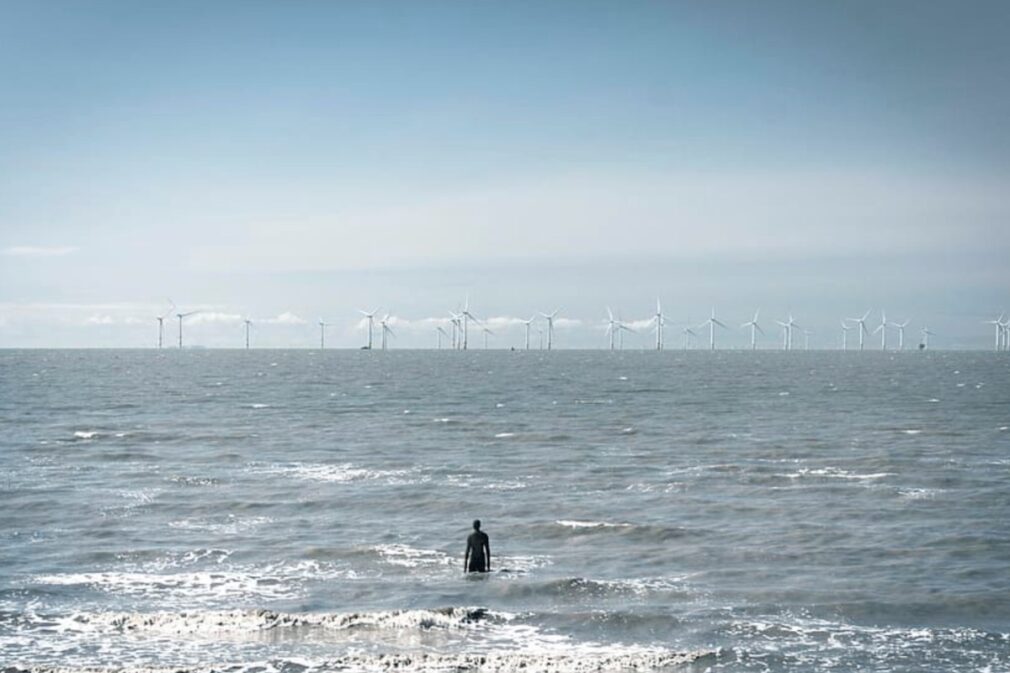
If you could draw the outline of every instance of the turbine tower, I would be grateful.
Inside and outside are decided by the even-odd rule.
[[[200,311],[191,311],[184,313],[177,313],[176,316],[178,320],[178,348],[181,349],[183,348],[183,319],[187,317],[195,314]]]
[[[758,319],[760,308],[755,313],[753,318],[751,321],[743,323],[740,328],[751,327],[751,350],[756,350],[756,335],[759,331],[764,336],[764,332],[758,323]]]
[[[776,321],[784,329],[783,342],[783,350],[792,350],[793,342],[793,333],[795,328],[800,327],[795,321],[791,313],[790,313],[786,322]]]
[[[159,350],[163,348],[163,341],[164,319],[172,313],[175,309],[174,303],[169,300],[169,306],[167,311],[165,311],[160,315],[156,317],[158,324],[158,348]]]
[[[437,349],[440,350],[442,349],[442,337],[445,336],[448,340],[449,334],[440,326],[436,326],[437,338]]]
[[[530,333],[531,327],[536,317],[535,315],[528,320],[522,321],[525,326],[525,350],[529,351],[530,347]]]
[[[713,306],[711,315],[709,319],[702,323],[699,327],[703,328],[707,325],[709,327],[710,335],[710,350],[715,350],[715,327],[718,326],[728,330],[727,326],[720,321],[715,316],[715,310]]]
[[[1001,313],[997,319],[983,322],[986,324],[993,324],[996,330],[995,337],[995,351],[999,352],[1004,349],[1004,332],[1006,328],[1003,323],[1005,314]]]
[[[842,348],[843,351],[847,351],[848,331],[855,328],[854,326],[848,326],[843,319],[840,324],[843,331]]]
[[[607,333],[609,337],[609,350],[614,351],[615,349],[615,337],[619,325],[618,321],[614,319],[611,309],[607,306],[608,322]]]
[[[553,340],[553,330],[554,332],[553,321],[561,309],[554,309],[556,310],[549,314],[543,313],[540,314],[547,320],[548,327],[547,332],[547,349],[548,351],[552,350]]]
[[[689,327],[685,327],[682,331],[685,337],[684,346],[684,350],[689,350],[691,345],[692,339],[696,336],[696,332],[695,332]]]
[[[495,334],[487,327],[482,324],[483,342],[483,349],[487,351],[488,345],[488,336]]]
[[[320,350],[325,350],[325,328],[329,326],[329,324],[325,322],[321,318],[317,321],[320,328]]]
[[[250,345],[250,328],[252,324],[251,318],[244,319],[245,331],[245,349],[249,351]]]
[[[387,313],[380,321],[381,333],[381,350],[387,350],[387,334],[395,337],[395,334],[388,324],[390,314]]]
[[[807,329],[803,329],[804,341],[804,350],[807,351],[809,350],[809,336],[814,333]]]
[[[870,309],[860,318],[848,318],[847,321],[856,323],[856,327],[858,328],[859,342],[859,350],[864,351],[864,339],[869,333],[866,327],[865,323],[870,313]]]
[[[899,341],[898,351],[903,351],[904,337],[904,331],[905,327],[909,324],[909,320],[907,319],[902,323],[891,323],[898,331]]]
[[[374,318],[379,308],[375,308],[370,313],[363,310],[358,311],[367,319],[368,337],[366,349],[371,350],[373,346],[373,328]]]
[[[665,317],[663,315],[659,298],[657,296],[656,309],[656,313],[654,317],[656,336],[656,350],[661,351],[664,346],[664,337],[663,333]]]
[[[465,301],[464,308],[462,312],[463,324],[463,342],[462,346],[463,350],[468,350],[468,324],[471,320],[479,326],[483,326],[480,321],[469,311],[469,299],[467,294]]]
[[[881,313],[882,316],[880,325],[873,331],[875,335],[878,331],[881,332],[881,350],[886,352],[887,342],[887,327],[893,324],[886,321],[886,313],[883,309]]]
[[[461,315],[451,311],[449,312],[452,329],[452,350],[458,350],[460,347],[461,340],[459,335],[461,334]]]
[[[921,348],[926,351],[929,347],[929,336],[936,335],[925,326],[921,328],[921,335],[922,337]]]

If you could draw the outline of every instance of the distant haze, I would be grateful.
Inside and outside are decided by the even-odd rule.
[[[473,314],[490,322],[489,347],[521,346],[525,319],[561,308],[555,341],[559,348],[606,347],[606,307],[639,331],[625,336],[625,348],[650,348],[655,340],[647,325],[659,297],[668,318],[667,347],[681,347],[683,326],[700,324],[712,311],[732,329],[718,334],[719,347],[746,348],[750,336],[741,327],[760,307],[761,347],[778,348],[782,334],[775,322],[793,314],[815,349],[841,346],[841,319],[872,312],[868,325],[907,320],[906,349],[928,324],[936,348],[992,348],[992,320],[1010,309],[1010,138],[1005,125],[1010,115],[1010,3],[859,0],[842,4],[795,2],[648,3],[592,2],[258,3],[6,2],[0,10],[0,347],[149,347],[157,345],[157,316],[165,315],[165,346],[177,343],[175,312],[199,311],[184,324],[187,345],[241,348],[248,317],[253,347],[317,347],[320,318],[327,323],[327,347],[357,347],[365,341],[359,308],[390,313],[394,348],[435,346],[437,325],[469,297]],[[470,347],[484,345],[475,329]]]

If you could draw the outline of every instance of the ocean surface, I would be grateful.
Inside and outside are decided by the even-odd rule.
[[[0,351],[0,670],[315,672],[408,670],[457,671],[1010,671],[1010,356],[994,353],[767,352],[245,351],[7,351]],[[491,537],[492,573],[463,574],[464,542],[475,517]]]

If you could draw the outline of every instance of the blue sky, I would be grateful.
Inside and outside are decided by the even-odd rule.
[[[512,345],[520,333],[509,320],[561,305],[573,321],[562,344],[597,346],[607,304],[630,319],[647,318],[658,294],[675,322],[698,322],[715,306],[735,324],[761,306],[771,319],[793,312],[814,330],[813,345],[835,346],[837,318],[882,308],[934,329],[947,347],[988,347],[991,335],[979,322],[1009,308],[1007,279],[1010,86],[1010,5],[1001,2],[691,3],[629,2],[173,2],[4,2],[0,14],[0,346],[147,346],[166,300],[205,312],[191,334],[203,346],[238,345],[236,315],[261,319],[261,345],[310,346],[318,316],[333,322],[332,345],[354,346],[361,340],[356,308],[377,305],[402,317],[397,346],[430,345],[431,322],[471,294],[477,313],[501,318],[497,345]],[[742,345],[746,336],[733,333],[726,345]]]

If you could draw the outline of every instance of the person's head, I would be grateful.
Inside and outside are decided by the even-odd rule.
[[[478,518],[473,521],[473,529],[479,531],[481,527],[481,522]]]

